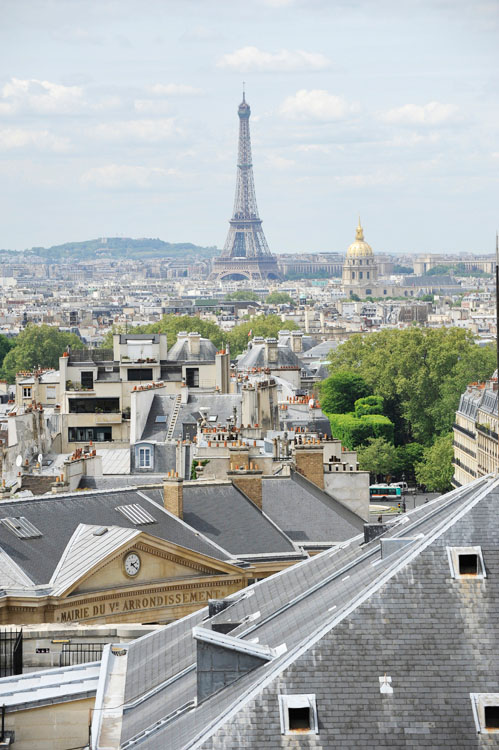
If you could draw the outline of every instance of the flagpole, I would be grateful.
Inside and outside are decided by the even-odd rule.
[[[497,436],[498,450],[496,466],[496,470],[499,470],[499,238],[497,230],[496,232],[496,254],[495,275],[496,297],[496,357],[497,379],[496,393],[497,401],[498,417]]]

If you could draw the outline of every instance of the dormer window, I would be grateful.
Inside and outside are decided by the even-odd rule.
[[[301,694],[299,695],[280,695],[279,700],[281,731],[282,734],[290,735],[305,734],[318,734],[318,726],[316,702],[315,694]]]
[[[476,729],[478,733],[499,733],[499,695],[492,693],[471,693],[470,695],[475,723]]]
[[[468,579],[476,579],[481,580],[486,577],[486,572],[481,549],[478,545],[473,547],[448,547],[447,550],[452,578],[463,580]]]

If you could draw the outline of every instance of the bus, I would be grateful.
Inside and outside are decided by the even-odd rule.
[[[371,502],[375,502],[379,500],[392,500],[399,503],[401,500],[402,491],[400,487],[395,485],[377,484],[369,486],[370,500]]]

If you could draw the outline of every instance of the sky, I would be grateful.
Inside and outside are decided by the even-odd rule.
[[[239,106],[243,80],[252,113],[250,122],[257,203],[267,239],[272,252],[344,252],[353,239],[359,214],[368,240],[375,252],[493,252],[499,220],[499,0],[100,0],[2,0],[0,35],[0,248],[21,249],[110,236],[158,237],[165,241],[223,247],[234,200]]]

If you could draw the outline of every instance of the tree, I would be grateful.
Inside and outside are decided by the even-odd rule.
[[[154,323],[137,326],[129,330],[129,334],[154,333],[166,333],[168,348],[171,348],[176,342],[178,333],[182,331],[192,332],[197,331],[202,337],[210,339],[217,349],[221,349],[228,336],[215,323],[193,316],[168,314],[163,316],[160,321]],[[112,330],[108,332],[104,338],[102,348],[112,348],[113,344],[113,333],[125,333],[124,326],[113,326]]]
[[[323,411],[329,413],[342,414],[354,411],[355,402],[359,399],[369,396],[372,392],[365,380],[359,375],[354,372],[342,371],[334,373],[320,384],[320,400]]]
[[[279,315],[257,316],[248,321],[235,326],[232,330],[228,332],[227,337],[230,347],[231,356],[236,356],[241,353],[247,348],[248,342],[252,336],[277,337],[279,331],[285,326]],[[286,321],[286,329],[291,330],[298,328],[297,324],[292,321]]]
[[[225,300],[230,301],[259,301],[260,298],[258,294],[251,290],[239,290],[225,295]]]
[[[74,349],[83,348],[83,343],[75,334],[61,331],[57,328],[47,325],[39,325],[30,324],[16,337],[15,346],[6,354],[2,368],[3,374],[10,382],[14,382],[16,373],[21,370],[31,370],[39,366],[46,368],[58,368],[60,357],[69,345]]]
[[[436,435],[447,433],[451,428],[460,396],[469,382],[483,380],[491,376],[495,368],[495,353],[492,347],[479,347],[474,341],[471,333],[462,329],[454,328],[424,329],[417,327],[401,330],[386,330],[363,336],[358,333],[329,354],[332,372],[348,370],[361,376],[374,395],[382,396],[385,401],[384,412],[395,424],[396,443],[419,442],[430,446]]]
[[[413,274],[415,270],[411,267],[395,264],[393,268],[393,273],[396,274]]]
[[[368,396],[356,400],[354,405],[356,417],[362,417],[368,415],[378,415],[383,414],[384,402],[383,398],[379,396]]]
[[[13,348],[14,344],[14,340],[10,339],[3,335],[0,335],[0,369],[5,357],[9,351]]]
[[[433,445],[424,450],[423,459],[420,463],[416,464],[416,468],[415,472],[417,481],[421,484],[425,485],[428,491],[446,492],[452,488],[451,481],[454,473],[452,461],[453,457],[453,435],[450,433],[441,436],[436,439]]]
[[[401,474],[406,473],[406,479],[415,478],[415,467],[423,458],[424,446],[419,443],[414,442],[404,445],[397,446],[397,473]]]
[[[331,427],[332,434],[335,438],[340,439],[343,445],[349,449],[352,450],[363,444],[367,443],[370,438],[382,437],[393,444],[394,434],[394,425],[385,415],[368,415],[358,418],[352,413],[346,414],[328,414]]]
[[[397,464],[397,453],[395,447],[381,436],[377,438],[369,438],[367,445],[358,449],[357,454],[359,464],[359,468],[363,471],[368,471],[375,475],[375,481],[378,481],[378,476],[391,474],[395,472]]]
[[[266,297],[265,302],[268,304],[286,304],[293,305],[293,300],[289,294],[282,292],[274,291]]]

